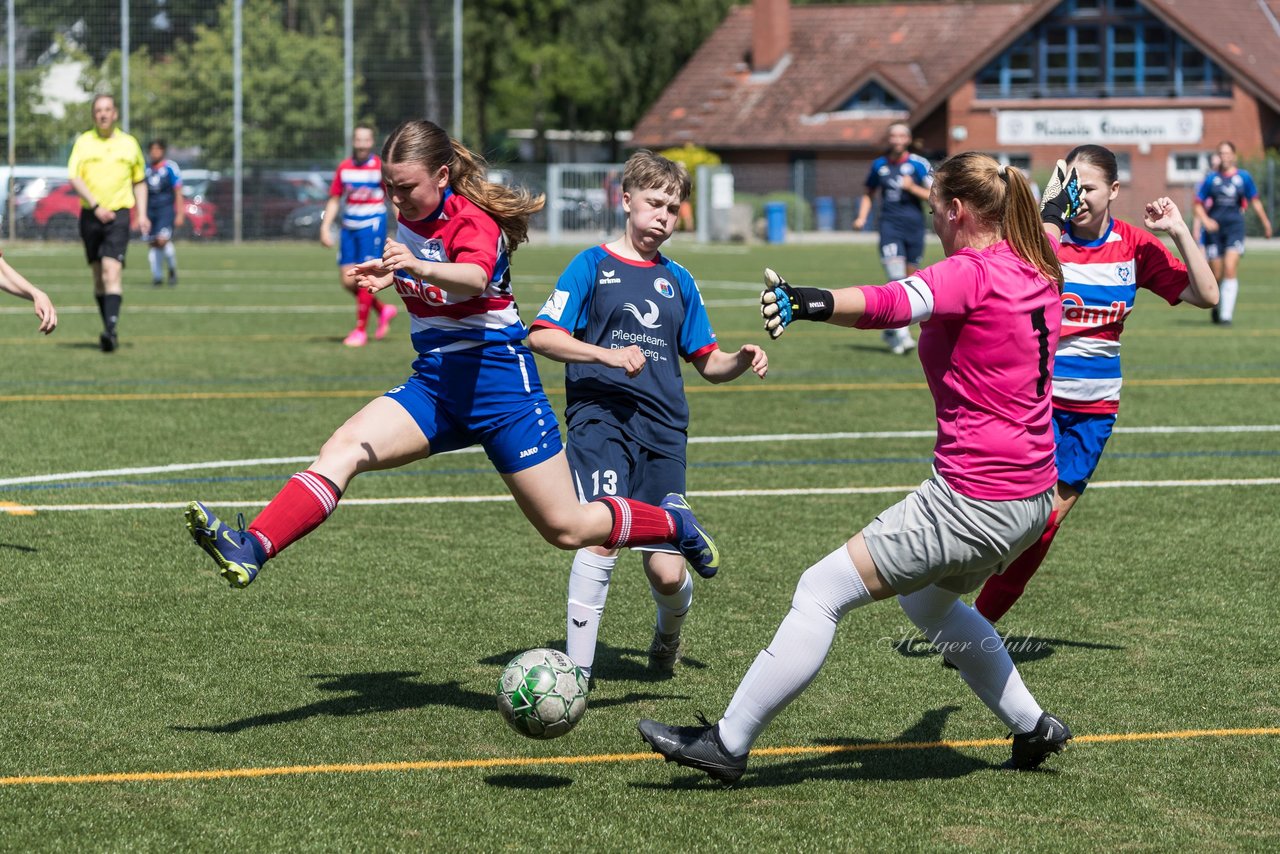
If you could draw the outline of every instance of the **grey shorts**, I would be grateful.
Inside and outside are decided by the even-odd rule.
[[[992,501],[969,498],[954,491],[936,473],[913,493],[881,513],[861,533],[877,568],[897,594],[909,594],[930,585],[961,594],[977,589],[991,574],[1000,573],[1042,534],[1053,505],[1053,488],[1027,499]]]

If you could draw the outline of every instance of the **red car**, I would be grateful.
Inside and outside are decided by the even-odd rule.
[[[45,239],[62,240],[73,239],[79,236],[78,224],[81,206],[79,197],[70,183],[66,182],[56,187],[36,203],[31,218],[34,227],[38,234]],[[179,236],[210,238],[217,237],[216,208],[197,196],[185,199],[186,209],[186,222]],[[137,219],[131,215],[131,221]]]

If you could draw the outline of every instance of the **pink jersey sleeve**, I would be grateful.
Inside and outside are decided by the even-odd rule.
[[[965,318],[979,305],[988,286],[988,270],[982,256],[973,249],[961,249],[950,257],[920,270],[916,275],[925,282],[933,296],[934,302],[931,318],[941,320],[953,320]]]
[[[867,304],[864,313],[855,323],[856,328],[865,329],[885,329],[902,327],[911,319],[911,309],[905,287],[898,280],[884,285],[859,287]]]
[[[332,197],[339,197],[343,195],[344,191],[344,185],[342,179],[343,166],[346,164],[346,160],[339,164],[335,172],[334,176],[329,189],[329,195]]]
[[[1174,256],[1161,241],[1149,233],[1135,229],[1137,236],[1137,244],[1135,248],[1136,276],[1138,285],[1155,293],[1172,305],[1179,304],[1181,294],[1190,283],[1189,273],[1185,264]]]

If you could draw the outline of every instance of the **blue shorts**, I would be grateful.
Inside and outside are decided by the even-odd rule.
[[[922,229],[903,229],[888,227],[880,230],[879,243],[882,264],[890,258],[903,257],[908,265],[918,265],[924,254],[924,234]]]
[[[171,205],[153,211],[149,208],[148,216],[151,226],[148,234],[144,235],[144,239],[149,241],[158,238],[170,239],[173,235],[175,219],[175,210]]]
[[[1066,411],[1055,408],[1053,412],[1058,480],[1066,484],[1079,493],[1083,493],[1098,464],[1117,418],[1116,414],[1097,414]]]
[[[587,420],[571,424],[568,431],[567,459],[580,500],[585,502],[607,495],[616,495],[655,505],[670,492],[685,493],[686,463],[684,459],[659,454],[638,443],[616,424],[598,420]],[[645,551],[679,551],[675,546],[661,544],[643,547]]]
[[[1237,220],[1231,220],[1225,223],[1220,223],[1217,232],[1204,231],[1205,254],[1207,259],[1214,260],[1224,257],[1228,251],[1232,251],[1240,255],[1244,255],[1245,233],[1245,223],[1243,218]]]
[[[459,351],[421,356],[414,363],[415,373],[402,384],[384,394],[399,404],[410,414],[429,443],[432,455],[481,444],[499,474],[515,473],[551,459],[563,449],[556,418],[539,381],[531,352],[521,344],[490,344]]]
[[[380,226],[372,226],[361,229],[340,228],[340,238],[338,260],[338,266],[346,266],[381,259],[385,237],[385,224]]]

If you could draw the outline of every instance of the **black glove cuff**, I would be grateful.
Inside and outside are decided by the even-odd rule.
[[[796,303],[793,307],[794,315],[797,319],[801,319],[813,321],[826,321],[832,316],[834,308],[834,301],[832,293],[826,289],[807,287],[792,287]]]

